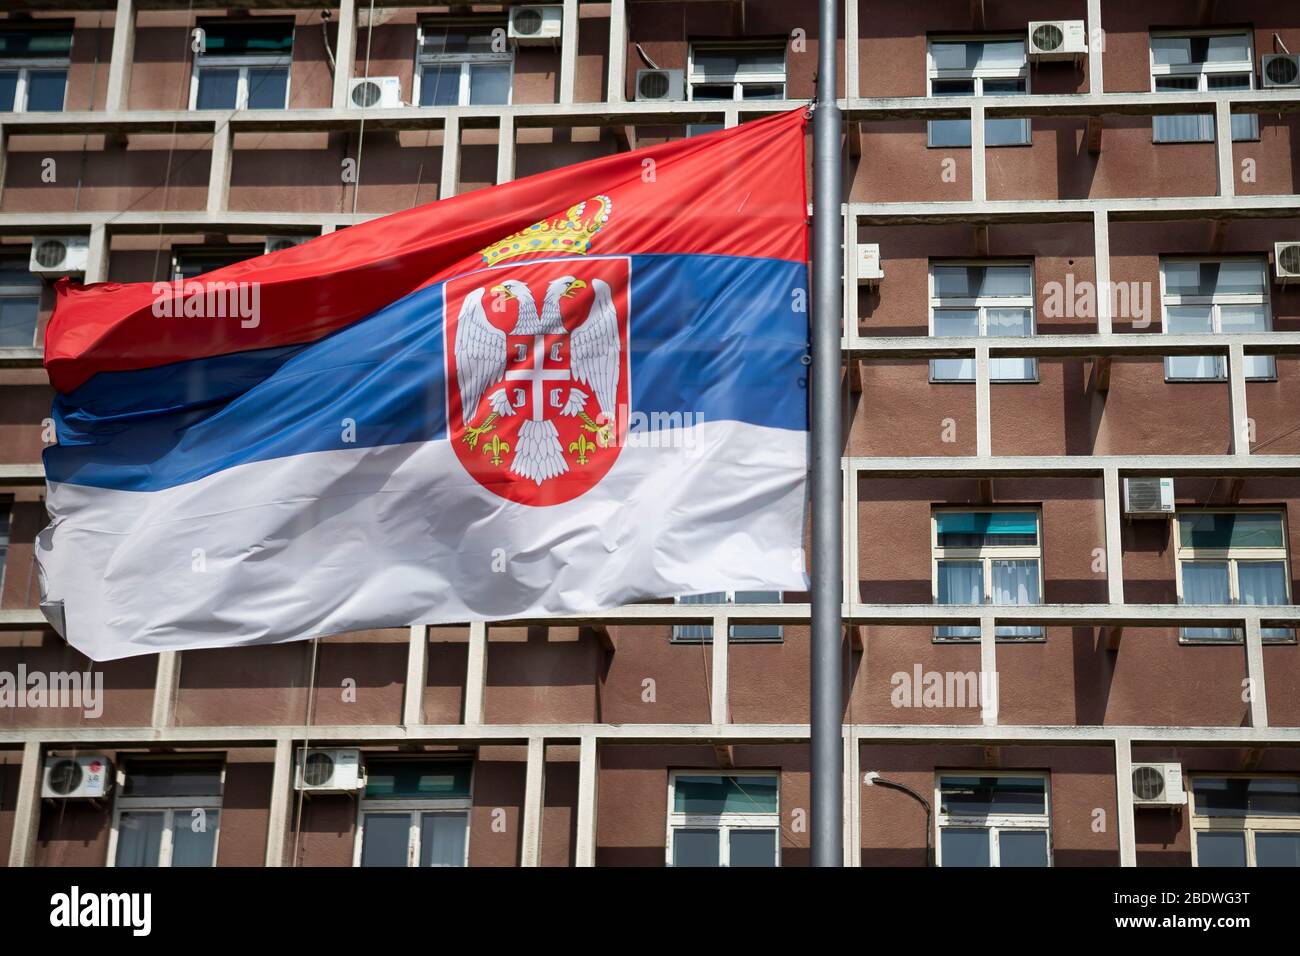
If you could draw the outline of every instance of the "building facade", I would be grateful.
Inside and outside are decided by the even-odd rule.
[[[1300,648],[1292,555],[1300,550],[1300,224],[1300,7],[1284,2],[848,0],[841,13],[839,93],[845,110],[844,532],[845,865],[1300,865]],[[64,5],[10,0],[0,27],[0,858],[12,865],[799,865],[808,863],[808,595],[736,592],[648,604],[586,619],[369,631],[286,645],[190,651],[91,664],[43,624],[33,552],[45,515],[41,450],[54,439],[40,348],[58,274],[119,283],[179,279],[391,212],[561,166],[798,107],[813,98],[819,40],[814,5],[764,0],[570,0],[550,5],[236,4],[88,0]],[[95,787],[100,776],[113,785],[94,799],[47,795]]]

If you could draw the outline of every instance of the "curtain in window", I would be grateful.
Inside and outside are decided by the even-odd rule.
[[[1230,604],[1229,572],[1227,562],[1207,561],[1183,562],[1182,569],[1182,600],[1184,604],[1225,605]],[[1230,639],[1234,636],[1232,628],[1189,628],[1184,628],[1184,637],[1191,639]]]
[[[1251,561],[1238,563],[1238,581],[1241,603],[1245,605],[1280,605],[1288,603],[1286,569],[1283,561]],[[1288,628],[1263,628],[1261,634],[1264,639],[1289,640],[1293,634]]]
[[[983,566],[981,561],[956,561],[947,560],[938,562],[937,577],[937,602],[942,605],[977,605],[983,602]],[[938,638],[960,638],[979,637],[979,627],[967,625],[938,626],[935,633]]]
[[[1167,331],[1171,333],[1196,334],[1213,333],[1212,311],[1210,306],[1201,306],[1170,306],[1166,308],[1165,317]],[[1180,356],[1169,356],[1165,360],[1165,376],[1170,379],[1214,379],[1222,377],[1222,373],[1219,356]]]
[[[164,819],[164,814],[160,812],[122,812],[119,818],[118,839],[115,864],[122,867],[158,867]]]
[[[991,308],[986,310],[987,332],[988,336],[1027,336],[1032,334],[1031,312],[1027,308]],[[994,381],[1032,381],[1036,376],[1036,359],[1016,357],[992,357],[990,361],[990,378]]]
[[[1041,603],[1037,560],[999,560],[991,561],[992,603],[998,605],[1035,605]],[[996,637],[1039,637],[1042,631],[1038,626],[1027,625],[1023,626],[997,626]]]
[[[462,812],[454,813],[424,813],[421,822],[421,867],[461,867],[465,865],[465,844],[467,829],[467,814]]]

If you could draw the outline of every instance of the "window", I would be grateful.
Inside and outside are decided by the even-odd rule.
[[[422,22],[417,40],[417,60],[413,100],[421,106],[507,105],[511,100],[514,54],[512,49],[494,50],[493,33],[497,30],[504,43],[505,23],[494,20],[442,20]]]
[[[1179,602],[1185,604],[1216,605],[1281,605],[1290,603],[1289,590],[1290,581],[1283,517],[1279,511],[1179,511],[1176,516],[1176,548]],[[1182,639],[1189,641],[1241,641],[1241,629],[1219,627],[1182,628]],[[1262,638],[1277,642],[1289,642],[1294,636],[1288,628],[1263,628]]]
[[[1207,259],[1163,259],[1161,263],[1163,330],[1169,333],[1236,334],[1271,331],[1271,317],[1266,260],[1253,258]],[[1178,356],[1165,358],[1166,381],[1203,380],[1224,380],[1226,376],[1225,358],[1221,356]],[[1245,358],[1245,375],[1248,380],[1272,380],[1277,377],[1274,356],[1248,354]]]
[[[714,867],[773,867],[779,865],[779,835],[778,776],[773,773],[730,773],[725,775],[705,774],[692,771],[676,771],[670,775],[669,791],[667,863],[671,866]]]
[[[936,786],[937,863],[945,867],[1050,867],[1050,824],[1046,775],[1012,774],[984,775],[974,773],[946,773],[939,775]]]
[[[1033,268],[1030,263],[944,263],[930,264],[930,334],[934,337],[1030,336],[1034,334]],[[1033,382],[1037,380],[1037,362],[1035,358],[999,357],[990,359],[990,379],[997,382]],[[973,358],[939,359],[930,361],[931,382],[975,382],[975,362]]]
[[[366,763],[366,788],[359,806],[354,865],[365,867],[465,867],[467,863],[472,763],[467,761],[397,759],[371,760]]]
[[[10,509],[8,503],[0,503],[0,594],[3,594],[4,575],[7,557],[7,553],[10,537]]]
[[[190,109],[285,109],[288,102],[289,72],[293,42],[293,21],[257,19],[249,21],[200,20],[198,25],[204,32],[203,50],[195,56],[191,82]]]
[[[783,604],[783,591],[727,591],[684,596],[677,599],[677,604],[721,605]],[[729,641],[734,642],[778,642],[783,640],[783,626],[778,624],[731,624],[729,628]],[[674,625],[672,641],[676,643],[712,643],[712,625]]]
[[[1152,34],[1150,38],[1150,65],[1153,92],[1215,92],[1253,89],[1254,63],[1250,34],[1244,31],[1225,33],[1198,31],[1179,34]],[[1182,142],[1206,142],[1214,140],[1214,115],[1201,113],[1153,117],[1153,141],[1159,143]],[[1233,141],[1259,139],[1258,116],[1252,112],[1232,115],[1231,129]]]
[[[24,256],[2,256],[0,260],[0,348],[30,348],[34,346],[42,285],[39,277],[31,274],[28,268],[28,258]]]
[[[0,27],[0,112],[63,111],[72,38],[71,26],[43,26],[30,28]]]
[[[210,867],[215,866],[224,774],[223,764],[216,761],[183,761],[142,759],[127,763],[118,776],[119,791],[115,804],[108,859],[113,867]]]
[[[784,42],[750,43],[694,42],[690,46],[687,76],[688,100],[699,101],[780,100],[786,97],[786,54]],[[723,129],[723,125],[716,123],[688,124],[687,135],[691,136]]]
[[[1001,510],[979,511],[943,509],[932,512],[934,601],[941,605],[1036,605],[1042,603],[1040,516],[1037,510]],[[978,625],[937,626],[935,640],[967,640],[980,638]],[[1037,639],[1042,638],[1042,628],[1037,626],[999,626],[995,630],[996,638]]]
[[[231,247],[196,246],[174,247],[172,261],[172,280],[189,280],[208,273],[217,269],[262,255],[264,251],[263,246]]]
[[[1029,92],[1029,76],[1024,37],[939,40],[931,40],[928,49],[928,95],[932,97],[1000,96],[1022,95]],[[1029,118],[991,118],[985,120],[985,146],[1014,146],[1031,144],[1031,122]],[[928,122],[928,145],[932,147],[969,147],[971,143],[970,119],[942,119]]]
[[[1192,812],[1194,866],[1202,867],[1221,866],[1300,867],[1300,778],[1230,776],[1208,777],[1195,776],[1192,782]]]

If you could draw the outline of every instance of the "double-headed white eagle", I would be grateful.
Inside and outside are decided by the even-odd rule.
[[[507,278],[489,291],[518,301],[518,317],[511,336],[533,336],[532,368],[507,373],[507,334],[489,321],[482,302],[487,289],[481,286],[466,295],[459,314],[454,348],[464,423],[472,434],[471,448],[489,423],[474,429],[471,424],[485,391],[493,389],[488,395],[491,417],[506,418],[520,413],[510,401],[505,383],[512,380],[532,390],[531,414],[521,422],[517,444],[510,471],[539,485],[570,470],[554,423],[543,416],[548,380],[553,386],[568,382],[568,395],[557,414],[583,418],[595,432],[595,424],[584,412],[589,395],[573,383],[586,384],[594,393],[605,423],[614,423],[620,371],[620,337],[618,319],[609,285],[600,279],[591,280],[594,302],[585,321],[568,334],[560,310],[560,299],[571,298],[588,283],[567,274],[548,282],[540,314],[526,282]],[[546,353],[545,336],[569,335],[569,369],[543,368]]]

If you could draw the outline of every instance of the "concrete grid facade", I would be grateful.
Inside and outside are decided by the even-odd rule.
[[[925,864],[927,818],[904,793],[862,783],[868,770],[925,794],[942,829],[942,777],[1042,778],[1052,865],[1191,865],[1197,858],[1195,809],[1134,808],[1133,763],[1178,762],[1185,776],[1291,782],[1300,775],[1300,647],[1284,627],[1300,624],[1292,557],[1300,546],[1300,287],[1274,280],[1274,243],[1300,239],[1300,88],[1261,89],[1260,55],[1300,49],[1300,10],[1276,1],[849,2],[842,11],[840,96],[846,119],[844,399],[845,865]],[[777,779],[779,862],[808,862],[808,596],[786,593],[783,604],[647,604],[589,618],[363,632],[292,645],[163,654],[104,664],[105,712],[94,720],[71,708],[0,710],[0,857],[13,865],[106,865],[119,839],[120,795],[100,802],[41,800],[41,769],[48,754],[105,753],[121,771],[148,754],[214,760],[223,767],[217,865],[348,865],[360,859],[365,797],[294,793],[293,756],[301,746],[359,747],[366,756],[472,760],[473,782],[465,803],[469,865],[661,865],[671,854],[674,776],[766,771]],[[506,26],[502,5],[421,7],[343,0],[323,21],[320,5],[87,1],[61,5],[18,2],[0,28],[71,24],[63,110],[0,112],[0,253],[24,259],[40,235],[87,238],[86,282],[166,280],[183,254],[257,249],[267,236],[313,236],[437,198],[805,103],[814,95],[816,8],[767,0],[564,0],[558,42],[512,48],[509,103],[350,108],[352,77],[398,76],[407,105],[420,67],[419,32],[471,17]],[[41,368],[40,338],[53,298],[42,286],[32,343],[0,348],[0,508],[10,519],[0,598],[0,671],[85,672],[91,665],[43,625],[32,552],[44,519],[41,458],[52,391]],[[938,515],[950,511],[1034,513],[1038,603],[940,604]],[[1182,514],[1276,514],[1286,595],[1280,604],[1187,601]],[[193,109],[196,24],[251,17],[293,21],[284,108]],[[1071,61],[1023,63],[1021,90],[938,96],[933,44],[1024,39],[1029,20],[1084,20],[1092,51]],[[1026,267],[1032,335],[935,335],[935,267]],[[1260,262],[1266,329],[1170,331],[1169,262]],[[1251,62],[1248,85],[1157,92],[1153,37],[1244,36]],[[696,77],[700,51],[741,48],[784,49],[779,96],[716,98],[717,76]],[[898,674],[997,674],[997,697],[983,706],[898,706]],[[1136,521],[1123,514],[1125,478],[1173,477],[1179,517]],[[1145,317],[1103,295],[1059,311],[1052,290],[1114,284],[1148,295]],[[683,69],[688,100],[637,101],[637,69]],[[674,626],[710,624],[714,635],[755,623],[783,625],[775,640],[674,641]],[[877,285],[858,282],[856,245],[878,243],[885,277]],[[1165,128],[1210,133],[1153,143],[1153,125],[1170,116],[1206,117]],[[1209,356],[1214,374],[1170,375],[1165,359]],[[1026,141],[1003,145],[1008,118],[1028,118]],[[1239,556],[1219,556],[1240,599]],[[1257,117],[1252,135],[1233,136],[1234,117]],[[967,143],[936,144],[965,119]],[[1200,641],[1181,628],[1239,630]]]

